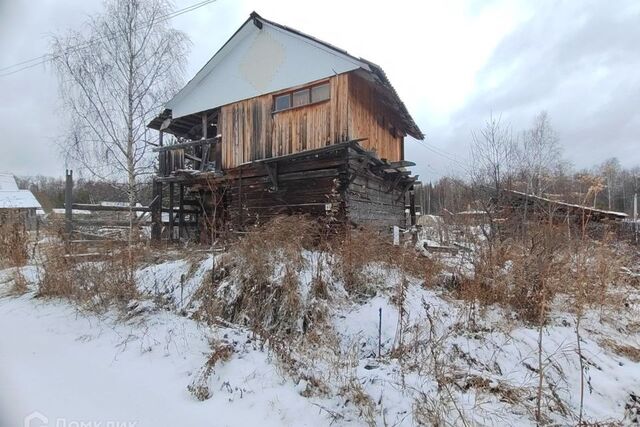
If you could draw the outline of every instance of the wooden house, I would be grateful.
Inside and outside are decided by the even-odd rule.
[[[11,222],[29,229],[37,227],[38,218],[37,211],[42,209],[40,204],[30,190],[23,190],[19,189],[13,175],[6,173],[0,173],[0,224],[5,224]]]
[[[245,22],[198,73],[165,105],[165,109],[148,126],[160,132],[159,145],[153,150],[159,154],[159,166],[154,188],[154,237],[160,238],[160,207],[170,205],[171,235],[183,234],[190,222],[204,223],[239,229],[280,214],[307,213],[331,222],[371,225],[383,229],[395,225],[404,227],[408,196],[416,179],[405,168],[414,164],[404,159],[404,138],[409,135],[420,140],[424,137],[381,68],[375,64],[315,38],[252,13]]]

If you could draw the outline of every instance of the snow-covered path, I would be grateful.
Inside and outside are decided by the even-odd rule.
[[[213,377],[214,384],[224,384],[224,388],[212,388],[213,398],[200,403],[185,390],[210,351],[207,339],[209,331],[204,330],[192,321],[167,313],[150,314],[144,324],[116,323],[112,319],[81,315],[66,303],[41,301],[27,296],[0,298],[0,427],[22,426],[25,415],[37,411],[46,416],[50,425],[69,425],[73,422],[92,423],[96,425],[175,426],[296,425],[326,425],[327,421],[318,412],[318,408],[296,393],[294,384],[288,384],[278,376],[261,351],[251,351],[233,359],[216,371]],[[47,425],[36,420],[34,426]]]

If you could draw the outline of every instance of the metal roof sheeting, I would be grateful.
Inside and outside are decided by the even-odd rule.
[[[13,174],[2,173],[0,176],[0,209],[34,209],[41,208],[40,204],[32,193],[28,190],[19,190]]]
[[[17,191],[18,187],[14,177],[12,174],[4,173],[0,173],[0,191]]]
[[[0,191],[0,209],[32,209],[41,208],[40,204],[32,193],[28,190],[19,190],[15,191]]]

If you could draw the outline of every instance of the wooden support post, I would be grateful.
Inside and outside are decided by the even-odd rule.
[[[203,171],[205,170],[208,161],[209,145],[207,144],[202,144],[201,158],[202,160],[200,164],[200,170]],[[208,122],[206,113],[202,113],[202,139],[205,140],[207,139]]]
[[[222,143],[221,139],[218,139],[214,146],[215,151],[214,156],[215,165],[217,173],[222,171]]]
[[[174,183],[170,183],[169,186],[169,226],[168,230],[169,234],[168,240],[173,242],[174,236],[174,212],[173,208],[174,204]]]
[[[415,191],[413,188],[409,190],[409,200],[410,222],[410,226],[415,226],[416,224],[416,219],[415,198]]]
[[[151,236],[153,241],[159,242],[161,240],[162,228],[162,182],[154,181],[153,184],[153,202],[151,206],[152,212],[151,210],[152,221]]]
[[[70,236],[73,230],[72,206],[73,204],[73,170],[66,170],[65,195],[65,231],[68,237]]]
[[[180,184],[179,187],[179,227],[178,231],[179,239],[183,237],[185,225],[184,216],[184,184]]]
[[[158,153],[158,174],[161,176],[165,176],[169,174],[166,171],[166,159],[167,155],[165,152],[162,152]],[[163,136],[164,132],[163,131],[159,131],[159,139],[158,143],[159,147],[163,147]]]
[[[243,224],[243,218],[242,197],[242,168],[240,165],[239,172],[239,179],[238,200],[238,205],[239,225],[242,230]]]

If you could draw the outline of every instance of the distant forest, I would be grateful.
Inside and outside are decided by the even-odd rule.
[[[576,204],[592,206],[601,209],[622,212],[632,215],[634,194],[640,193],[640,167],[622,168],[617,158],[612,158],[595,167],[579,171],[572,171],[570,167],[565,165],[545,175],[545,190],[542,195],[554,199]],[[443,177],[434,182],[423,183],[416,188],[416,204],[420,210],[426,214],[438,215],[446,211],[453,213],[473,209],[474,202],[478,194],[474,186],[464,179],[453,177]],[[506,180],[505,188],[526,192],[526,182],[516,172]]]
[[[126,185],[114,181],[108,182],[102,182],[81,178],[74,180],[74,203],[83,203],[96,204],[103,201],[128,202],[128,198],[126,190]],[[40,203],[45,211],[49,212],[52,208],[60,208],[64,207],[65,180],[62,178],[56,178],[41,176],[30,177],[30,176],[15,177],[19,188],[29,190],[33,193]],[[141,204],[146,205],[151,202],[151,183],[141,183],[139,195]]]

